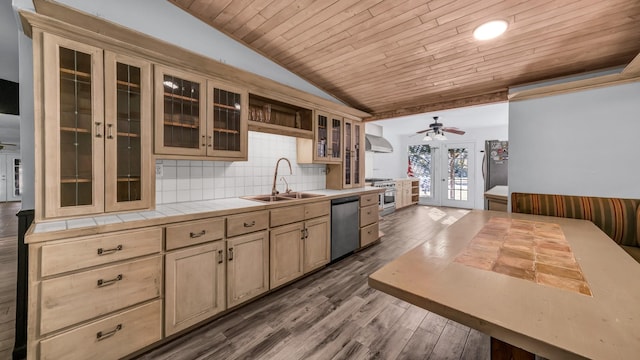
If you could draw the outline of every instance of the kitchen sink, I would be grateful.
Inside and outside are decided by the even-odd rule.
[[[246,196],[242,198],[256,201],[272,203],[271,202],[287,201],[299,199],[305,199],[318,197],[325,196],[325,195],[305,193],[299,192],[293,192],[289,193],[283,193],[275,195],[266,195]]]

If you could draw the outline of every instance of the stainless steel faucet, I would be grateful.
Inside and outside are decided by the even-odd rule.
[[[282,157],[277,160],[276,166],[274,172],[273,182],[272,191],[271,195],[274,196],[278,194],[279,193],[276,187],[277,175],[278,171],[278,167],[281,160],[285,160],[288,164],[289,165],[290,175],[292,175],[292,169],[290,161],[286,158]]]

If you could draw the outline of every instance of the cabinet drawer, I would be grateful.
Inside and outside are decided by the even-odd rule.
[[[373,194],[369,194],[363,195],[360,198],[360,207],[364,207],[374,205],[378,205],[379,200],[379,196],[378,192]]]
[[[41,286],[41,300],[40,332],[44,334],[127,307],[159,296],[161,292],[162,274],[162,268],[161,255],[129,262],[42,281]]]
[[[299,205],[301,206],[291,206],[275,209],[270,211],[270,226],[274,227],[286,224],[297,222],[304,220],[305,216],[305,206]]]
[[[305,219],[310,219],[330,214],[330,201],[324,201],[322,202],[314,203],[305,205]]]
[[[118,359],[153,343],[161,339],[161,301],[159,300],[141,306],[106,318],[40,341],[40,359],[61,359],[72,360],[95,359],[99,358],[108,359]]]
[[[224,237],[224,218],[214,218],[200,221],[192,221],[177,225],[168,226],[166,229],[166,250],[170,250],[188,246],[221,239]]]
[[[269,211],[260,211],[258,212],[254,212],[235,215],[227,217],[227,237],[231,237],[256,231],[267,229],[269,222]]]
[[[364,207],[360,209],[360,228],[378,221],[379,215],[378,209],[377,205],[374,205],[370,206]]]
[[[363,227],[360,231],[360,248],[368,245],[375,241],[379,238],[379,224],[377,221],[376,223]]]
[[[152,228],[147,230],[121,232],[104,235],[86,237],[80,238],[76,241],[47,245],[42,246],[41,272],[43,277],[109,263],[117,261],[160,252],[162,247],[162,228]]]

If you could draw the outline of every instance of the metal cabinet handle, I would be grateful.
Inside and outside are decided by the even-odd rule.
[[[96,137],[101,139],[102,135],[100,132],[100,128],[102,123],[100,122],[95,122],[95,125]]]
[[[210,134],[208,137],[208,147],[212,147],[212,141],[213,143],[212,138],[212,137]]]
[[[107,139],[114,139],[112,131],[113,125],[114,124],[107,124]]]
[[[218,264],[224,263],[223,262],[223,250],[218,250]]]
[[[202,143],[203,141],[202,146],[205,147],[206,145],[206,139],[205,135],[202,135]]]
[[[255,225],[255,221],[256,220],[252,221],[249,223],[245,222],[244,225],[244,227],[253,227]]]
[[[309,233],[308,228],[306,228],[304,229],[305,233],[305,239],[307,239],[309,237]]]
[[[233,248],[229,248],[228,251],[229,255],[228,253],[228,260],[231,261],[233,260]]]
[[[300,232],[301,230],[301,240],[304,240],[306,238],[305,235],[305,229],[301,229]]]
[[[202,230],[201,232],[197,233],[190,232],[190,238],[197,238],[202,236],[205,235],[206,231],[207,230]]]
[[[114,335],[119,331],[122,329],[122,324],[118,324],[113,330],[106,332],[104,332],[100,331],[96,333],[96,337],[98,341],[100,341],[110,337]]]
[[[108,249],[98,248],[97,250],[97,254],[100,256],[105,255],[112,254],[116,252],[120,251],[124,248],[123,247],[122,245],[118,245],[114,248]]]
[[[109,280],[105,280],[101,279],[97,280],[97,286],[99,287],[103,287],[107,286],[112,285],[118,281],[122,280],[124,275],[120,274],[118,276],[114,278]]]

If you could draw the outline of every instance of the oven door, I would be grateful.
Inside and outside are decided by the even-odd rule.
[[[380,215],[384,216],[395,211],[395,202],[396,188],[386,188],[384,193],[380,193],[379,200],[379,205]]]

